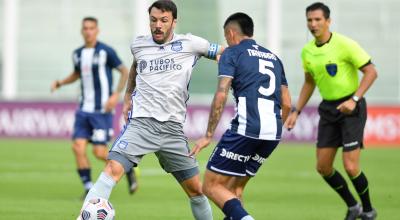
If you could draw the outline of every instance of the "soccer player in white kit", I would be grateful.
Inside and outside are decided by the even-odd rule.
[[[160,164],[165,171],[172,174],[178,181],[189,198],[194,219],[201,220],[212,219],[212,212],[208,201],[202,191],[197,161],[188,155],[190,151],[187,139],[182,131],[186,113],[186,103],[189,97],[188,88],[193,68],[197,61],[202,56],[213,59],[222,53],[223,48],[216,44],[211,44],[205,39],[189,34],[177,34],[173,32],[176,25],[177,13],[176,5],[172,1],[166,0],[160,0],[155,2],[149,7],[150,25],[152,36],[138,36],[130,46],[134,60],[130,71],[127,88],[125,95],[123,111],[128,122],[126,127],[111,148],[107,164],[99,178],[86,197],[85,201],[99,197],[108,199],[113,188],[123,175],[124,171],[138,165],[144,155],[155,152]]]

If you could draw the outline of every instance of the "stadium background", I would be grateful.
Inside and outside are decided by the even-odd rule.
[[[79,201],[70,201],[80,192],[68,139],[72,128],[74,111],[79,94],[79,83],[66,86],[53,94],[49,93],[52,80],[64,78],[72,69],[72,51],[83,43],[80,33],[81,19],[85,16],[96,16],[99,20],[100,34],[98,39],[113,46],[127,67],[131,64],[131,56],[129,46],[133,38],[139,34],[146,34],[148,30],[147,8],[152,0],[0,0],[0,48],[2,52],[0,59],[0,156],[4,158],[0,162],[0,219],[5,216],[9,219],[52,219],[43,216],[56,215],[56,219],[71,219],[79,207]],[[331,29],[355,39],[370,53],[377,68],[379,77],[367,94],[369,105],[369,117],[366,131],[371,149],[365,152],[366,167],[371,172],[372,194],[376,198],[382,219],[399,219],[400,192],[395,185],[399,183],[398,166],[400,139],[400,16],[400,3],[396,0],[332,0],[324,2],[330,5],[332,21]],[[250,0],[245,3],[241,0],[176,0],[178,7],[178,18],[177,33],[191,33],[225,45],[222,27],[225,18],[233,12],[242,11],[252,16],[255,23],[255,38],[260,44],[265,45],[282,58],[293,99],[295,102],[303,81],[303,73],[300,61],[300,52],[303,45],[312,38],[306,27],[304,7],[315,1],[305,0]],[[266,208],[258,216],[267,216],[271,219],[286,219],[304,210],[311,210],[316,213],[306,213],[302,219],[321,219],[318,211],[328,219],[342,218],[334,209],[343,209],[337,199],[320,180],[314,170],[312,141],[315,137],[316,116],[315,107],[320,99],[317,93],[312,97],[310,107],[303,113],[298,127],[291,133],[286,132],[282,147],[265,167],[259,181],[261,185],[249,185],[249,198],[255,202],[247,204],[255,210]],[[208,109],[216,84],[217,65],[210,61],[201,58],[193,74],[190,87],[189,113],[185,131],[192,139],[204,133],[208,115]],[[177,195],[169,208],[184,207],[175,214],[168,215],[153,213],[153,217],[148,218],[149,209],[153,204],[151,200],[144,202],[140,200],[154,192],[149,189],[153,186],[165,193],[177,191],[173,181],[163,175],[154,159],[150,157],[145,164],[148,168],[143,168],[143,186],[150,186],[141,190],[132,203],[141,201],[144,209],[137,219],[183,219],[180,215],[190,216],[184,198]],[[121,216],[129,216],[130,207],[121,204],[131,201],[119,187],[111,199]],[[233,112],[231,100],[219,130],[220,134],[226,127]],[[282,187],[277,190],[262,192],[255,190],[265,186],[276,187]],[[273,202],[269,196],[292,210],[288,211]],[[286,192],[289,187],[294,188],[295,199]],[[38,190],[20,189],[26,187],[26,181]],[[42,164],[65,162],[52,168]],[[54,200],[65,206],[65,211],[53,204]],[[309,184],[317,191],[316,196],[309,192]],[[64,190],[57,190],[53,183],[62,184]],[[204,167],[207,155],[200,158],[200,164]],[[102,165],[94,161],[94,167],[99,171]],[[119,118],[116,123],[117,130],[121,123]],[[61,218],[61,213],[71,216]],[[42,207],[50,207],[46,212]]]

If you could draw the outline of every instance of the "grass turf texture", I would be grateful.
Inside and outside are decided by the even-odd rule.
[[[69,141],[47,140],[4,140],[0,141],[0,219],[15,220],[54,220],[70,220],[76,218],[82,203],[80,199],[83,189],[77,174]],[[244,199],[246,209],[257,219],[266,219],[283,220],[287,219],[322,220],[332,220],[343,219],[346,209],[344,204],[334,191],[329,188],[315,170],[315,149],[309,144],[294,144],[282,143],[265,163],[255,178],[251,180],[246,189]],[[147,155],[140,164],[141,174],[139,181],[139,189],[133,196],[129,196],[125,177],[114,189],[110,199],[116,210],[116,219],[124,220],[128,219],[143,220],[183,220],[192,219],[189,202],[185,195],[172,176],[163,172],[154,155]],[[363,151],[361,161],[362,167],[370,182],[370,191],[374,206],[378,211],[379,219],[391,220],[399,219],[400,195],[399,185],[400,181],[399,169],[400,148],[370,148]],[[92,175],[95,182],[104,164],[94,159],[88,148],[93,168]],[[211,146],[198,157],[202,173],[213,146]],[[223,213],[213,205],[214,219],[223,219]],[[335,166],[345,176],[339,153]],[[355,196],[353,186],[349,184]]]

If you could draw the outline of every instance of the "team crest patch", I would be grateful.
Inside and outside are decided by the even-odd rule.
[[[147,67],[147,62],[145,60],[141,60],[139,63],[139,69],[142,74],[143,70]]]
[[[332,77],[336,75],[337,71],[337,64],[333,64],[335,63],[331,64],[326,64],[326,69],[330,76],[331,75]]]
[[[126,149],[128,144],[128,142],[122,140],[118,143],[117,147],[118,145],[118,148],[122,149]]]
[[[182,50],[183,49],[182,42],[180,41],[174,41],[176,42],[172,42],[171,46],[171,50],[178,52]]]

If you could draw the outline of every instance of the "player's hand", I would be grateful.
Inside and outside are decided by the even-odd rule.
[[[61,87],[61,83],[57,80],[55,81],[51,84],[51,92],[55,92],[54,91]]]
[[[116,106],[118,102],[119,98],[119,93],[116,92],[112,94],[107,101],[104,108],[105,108],[105,112],[110,112],[114,109],[115,109]]]
[[[357,103],[354,100],[350,99],[348,100],[347,100],[340,104],[337,108],[338,110],[344,114],[351,114],[354,110],[356,106]]]
[[[122,110],[125,122],[126,124],[128,121],[129,112],[130,112],[132,108],[132,107],[130,98],[125,97],[124,100],[123,106]]]
[[[212,138],[208,137],[203,137],[199,139],[198,139],[195,144],[190,153],[189,152],[189,156],[197,156],[197,155],[202,149],[207,147],[211,142]]]
[[[295,127],[298,115],[299,114],[295,111],[293,112],[291,112],[286,120],[284,124],[284,127],[289,130],[289,131]]]

